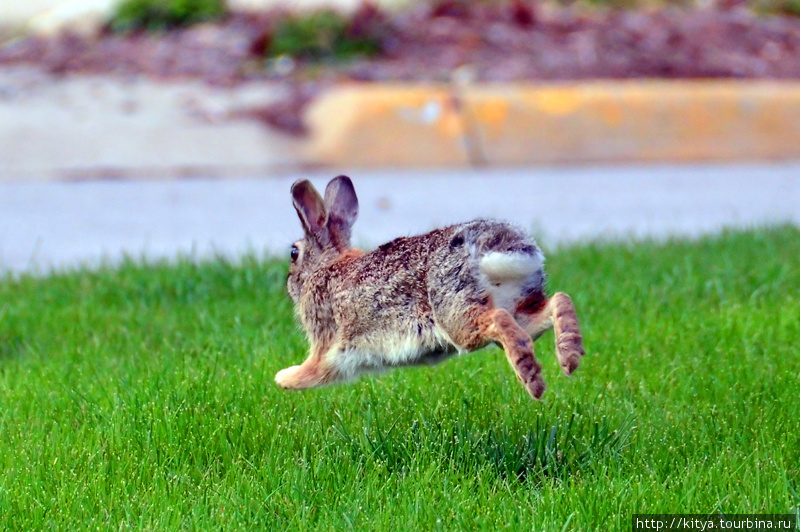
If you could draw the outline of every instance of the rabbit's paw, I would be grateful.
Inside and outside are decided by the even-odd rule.
[[[299,364],[285,369],[278,372],[275,377],[275,381],[281,388],[288,389],[296,389],[300,387],[301,381],[300,376],[302,372],[302,368]]]
[[[576,370],[580,363],[581,358],[585,353],[580,334],[564,333],[557,339],[556,351],[564,375],[569,376]]]

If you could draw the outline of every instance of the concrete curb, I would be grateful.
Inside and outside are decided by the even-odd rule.
[[[349,86],[333,90],[319,98],[308,111],[307,118],[312,133],[307,146],[306,158],[319,164],[350,167],[563,164],[595,162],[726,161],[800,159],[800,82],[760,81],[621,81],[617,82],[591,82],[557,85],[474,85],[469,87],[380,85]]]
[[[286,96],[286,88],[279,84],[255,83],[233,88],[212,88],[198,82],[161,83],[144,79],[121,80],[106,76],[51,77],[34,69],[0,69],[0,182],[110,178],[124,179],[205,176],[271,175],[300,168],[463,167],[597,163],[788,160],[800,160],[800,82],[671,81],[593,82],[557,85],[502,85],[348,84],[322,94],[307,110],[305,117],[311,133],[308,138],[289,137],[249,117],[251,111]]]
[[[469,155],[464,138],[465,125],[462,114],[446,86],[394,85],[345,86],[324,94],[311,105],[304,118],[311,132],[307,147],[307,159],[329,165],[386,166],[461,166],[469,163]]]

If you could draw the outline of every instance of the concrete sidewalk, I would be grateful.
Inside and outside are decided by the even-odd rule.
[[[233,88],[211,87],[199,81],[157,82],[144,78],[122,79],[105,76],[54,77],[31,68],[0,68],[0,181],[105,178],[177,177],[187,175],[234,176],[243,173],[268,173],[303,166],[302,142],[272,129],[253,119],[236,118],[237,113],[268,104],[284,95],[285,87],[269,83],[252,83]]]
[[[787,164],[594,167],[585,168],[420,171],[350,171],[361,202],[360,217],[354,228],[354,241],[368,248],[401,235],[423,232],[436,226],[482,217],[509,219],[533,232],[545,248],[581,239],[680,235],[695,236],[729,227],[786,222],[800,224],[800,163]],[[294,173],[268,179],[207,179],[127,182],[90,181],[77,183],[0,183],[0,269],[42,271],[107,260],[116,261],[124,255],[174,258],[179,252],[201,258],[217,253],[234,256],[248,250],[285,255],[291,242],[301,236],[300,226],[291,204],[289,189],[293,180],[308,176],[319,188],[340,171],[350,172],[344,168],[322,173]]]

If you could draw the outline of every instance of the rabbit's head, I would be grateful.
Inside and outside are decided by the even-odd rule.
[[[329,262],[350,248],[351,229],[358,215],[358,200],[351,180],[346,176],[338,176],[329,182],[326,188],[324,200],[314,186],[307,180],[300,180],[294,183],[291,188],[293,203],[301,222],[304,232],[304,238],[294,243],[291,250],[291,258],[287,288],[290,296],[297,304],[305,281],[321,264]]]

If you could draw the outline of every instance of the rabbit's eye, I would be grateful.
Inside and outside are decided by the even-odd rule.
[[[295,247],[294,244],[291,249],[290,256],[292,261],[296,261],[299,256],[299,250],[296,245]]]

